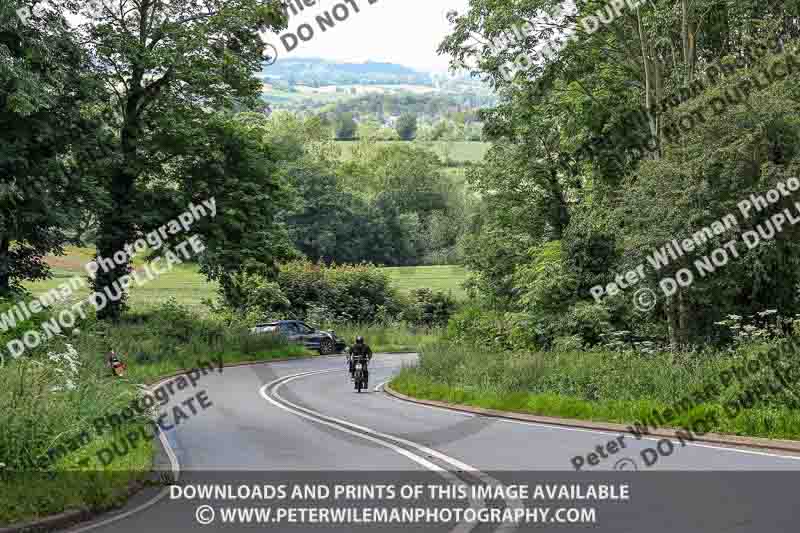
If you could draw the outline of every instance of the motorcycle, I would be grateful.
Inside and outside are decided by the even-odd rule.
[[[361,362],[356,362],[353,377],[355,384],[356,389],[359,394],[363,390],[368,389],[368,384],[366,370],[366,364]]]

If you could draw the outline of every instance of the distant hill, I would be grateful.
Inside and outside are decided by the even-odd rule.
[[[283,82],[302,85],[315,86],[366,84],[386,85],[395,84],[406,84],[432,86],[434,81],[429,73],[420,72],[408,67],[391,63],[374,62],[356,63],[341,63],[315,58],[308,58],[296,59],[286,58],[277,60],[273,65],[265,66],[262,72],[262,76],[266,82]]]

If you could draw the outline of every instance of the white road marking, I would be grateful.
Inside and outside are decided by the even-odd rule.
[[[542,428],[554,431],[566,431],[581,432],[614,436],[624,435],[630,436],[635,440],[635,436],[629,432],[617,432],[606,430],[596,430],[584,428],[578,428],[535,422],[482,415],[477,415],[445,407],[428,405],[415,402],[407,402],[424,408],[450,412],[450,413],[471,416],[486,416],[501,422]],[[727,446],[694,442],[687,442],[687,447],[700,447],[736,453],[794,460],[800,460],[800,455],[789,455],[777,453],[758,451],[750,449],[743,449],[733,445]],[[669,437],[649,436],[643,436],[640,440],[648,440],[656,442],[665,439],[676,440],[676,436]],[[406,401],[396,398],[392,398],[399,401]],[[743,443],[742,447],[747,447]],[[384,384],[391,380],[387,380]]]
[[[386,397],[387,397],[391,400],[404,403],[408,405],[414,405],[424,407],[432,410],[436,410],[450,414],[459,416],[467,418],[473,418],[479,416],[475,414],[443,407],[434,406],[413,402],[396,397],[390,394],[386,393]],[[390,381],[391,379],[383,383],[384,385]]]
[[[68,533],[80,533],[92,530],[102,526],[111,524],[143,511],[159,502],[169,494],[170,488],[166,487],[151,499],[133,509],[112,517],[104,519],[98,522],[73,529],[68,530]],[[172,467],[173,477],[173,484],[178,482],[180,475],[180,465],[176,455],[167,438],[164,431],[159,431],[159,438],[163,446]],[[173,378],[168,378],[155,384],[150,387],[151,391],[157,388],[162,383]]]
[[[557,431],[567,431],[582,432],[612,436],[617,436],[622,435],[631,437],[631,442],[638,440],[648,440],[656,442],[664,439],[677,440],[677,436],[666,436],[662,437],[654,436],[644,436],[640,439],[636,439],[634,435],[629,432],[616,432],[605,430],[596,430],[581,428],[574,428],[556,425],[552,425],[541,423],[492,417],[499,421],[514,424],[537,427]],[[754,450],[737,448],[732,445],[728,447],[719,445],[706,444],[687,441],[686,447],[701,447],[742,454],[756,455],[795,460],[800,460],[800,456],[796,455],[784,455],[776,453],[758,451]],[[434,407],[417,404],[426,407]]]
[[[495,486],[502,486],[502,483],[474,467],[426,446],[392,435],[387,434],[334,417],[323,414],[297,405],[277,395],[277,391],[284,385],[304,377],[338,371],[338,369],[302,373],[277,379],[270,383],[261,387],[260,392],[262,397],[277,407],[302,417],[378,444],[406,457],[428,469],[435,472],[452,483],[459,485],[463,484],[462,480],[448,471],[413,453],[388,441],[393,441],[401,443],[427,455],[438,459],[462,471],[468,472],[485,483]],[[461,524],[452,532],[465,532],[470,531],[479,524]],[[511,531],[516,529],[517,525],[509,522],[499,527],[496,531]],[[522,508],[521,501],[508,499],[507,503],[510,508]],[[267,391],[273,386],[276,397],[280,398],[280,402],[271,397]],[[472,508],[480,508],[482,502],[471,501]],[[359,431],[354,431],[347,428],[352,428]]]

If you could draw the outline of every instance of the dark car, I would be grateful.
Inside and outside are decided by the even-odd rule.
[[[347,345],[343,340],[337,337],[333,331],[320,331],[313,328],[301,321],[291,320],[281,320],[272,322],[257,324],[251,331],[256,334],[269,333],[282,335],[292,342],[302,343],[306,348],[319,351],[321,355],[326,355],[343,352]]]

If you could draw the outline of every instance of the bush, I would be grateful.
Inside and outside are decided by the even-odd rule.
[[[368,323],[375,321],[377,317],[389,315],[395,318],[401,310],[397,296],[390,283],[388,276],[372,265],[320,265],[305,261],[296,261],[282,265],[275,283],[270,283],[263,280],[254,280],[247,285],[249,293],[242,296],[241,300],[247,303],[247,309],[259,311],[266,319],[286,318],[337,323],[351,322]]]
[[[520,309],[532,314],[542,315],[562,312],[575,299],[577,283],[575,277],[569,270],[564,259],[560,241],[552,241],[529,251],[532,261],[517,268],[514,274],[514,288],[518,296],[516,303]]]
[[[269,281],[259,274],[242,272],[231,276],[230,282],[224,287],[220,285],[218,302],[226,302],[222,304],[209,303],[214,312],[222,312],[226,307],[241,314],[253,313],[264,316],[276,310],[288,310],[291,304],[281,290],[277,283]]]
[[[249,331],[256,319],[254,314],[245,315],[228,311],[209,316],[202,316],[171,299],[150,310],[126,314],[117,325],[99,321],[90,322],[75,342],[79,351],[93,354],[99,359],[112,348],[127,358],[132,376],[139,371],[148,373],[142,377],[154,376],[176,369],[196,367],[200,361],[215,360],[224,354],[226,361],[249,360],[296,355],[302,352],[302,348],[288,344],[281,337],[270,335],[251,335]]]
[[[447,327],[447,338],[456,342],[474,344],[498,350],[511,349],[513,345],[511,324],[506,313],[484,308],[478,304],[472,303],[463,307],[451,317]]]
[[[411,300],[408,309],[402,314],[409,322],[416,326],[441,327],[446,325],[457,306],[455,299],[445,292],[439,291],[433,291],[427,288],[412,290],[410,296]]]
[[[15,319],[15,324],[11,328],[9,320],[3,320],[5,326],[0,329],[0,367],[5,363],[9,363],[10,355],[6,348],[9,342],[13,340],[21,340],[24,333],[30,330],[34,330],[41,331],[42,324],[50,319],[51,315],[50,310],[46,309],[39,313],[33,315],[29,318],[22,320],[17,320],[13,309],[18,303],[29,299],[27,294],[21,294],[0,297],[0,315],[6,315]],[[28,351],[25,355],[31,355]]]
[[[581,351],[583,348],[583,343],[581,337],[576,335],[564,336],[558,337],[553,341],[552,351],[559,353],[563,353],[575,351]]]

